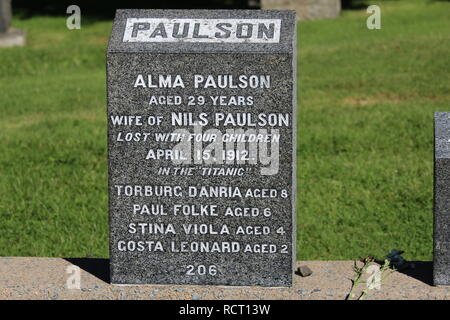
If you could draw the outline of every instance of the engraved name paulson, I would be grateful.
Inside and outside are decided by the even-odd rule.
[[[123,38],[123,42],[181,42],[224,43],[279,43],[280,39],[281,19],[196,19],[128,18],[126,22],[125,30]]]

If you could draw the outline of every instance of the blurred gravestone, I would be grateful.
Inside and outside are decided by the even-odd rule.
[[[11,0],[0,0],[0,47],[24,46],[25,42],[25,36],[23,31],[16,29],[10,28],[12,17]]]
[[[0,33],[2,33],[6,32],[9,28],[9,27],[11,20],[11,0],[0,0]]]
[[[281,10],[296,10],[297,20],[310,20],[314,19],[335,18],[340,16],[341,8],[341,0],[261,0],[261,8],[265,10],[274,10],[272,9]]]

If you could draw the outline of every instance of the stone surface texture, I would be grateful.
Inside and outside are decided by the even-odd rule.
[[[77,299],[84,300],[91,299],[110,300],[114,299],[127,300],[133,299],[158,300],[230,300],[235,299],[242,300],[246,299],[307,300],[344,300],[349,291],[354,274],[352,270],[353,261],[299,261],[296,266],[307,265],[314,273],[308,277],[295,276],[292,288],[242,287],[175,285],[111,285],[108,281],[108,259],[79,259],[45,258],[15,257],[2,257],[0,261],[0,299],[33,299],[54,300]],[[395,272],[383,281],[380,290],[373,290],[366,296],[366,300],[377,300],[390,299],[394,300],[441,299],[450,299],[450,287],[434,287],[430,285],[432,278],[432,262],[415,262],[416,268],[403,273]],[[80,289],[67,289],[66,283],[69,275],[67,267],[74,265],[81,265]]]
[[[434,262],[434,270],[433,274],[434,284],[439,285],[450,285],[450,112],[435,112],[435,135],[434,168]]]
[[[164,122],[157,127],[126,127],[128,131],[142,130],[148,132],[172,132],[181,127],[173,127],[169,122],[172,112],[193,112],[196,117],[199,112],[205,112],[212,116],[215,112],[250,112],[254,114],[272,112],[289,113],[293,123],[290,127],[280,127],[280,166],[278,175],[262,176],[257,169],[243,176],[166,176],[157,174],[159,167],[173,167],[171,160],[145,161],[149,149],[171,149],[176,143],[149,141],[142,143],[116,143],[117,132],[125,130],[109,123],[110,252],[112,282],[121,284],[150,283],[291,286],[293,273],[293,260],[295,256],[295,144],[294,140],[295,112],[295,17],[293,12],[285,11],[264,12],[256,10],[118,10],[109,43],[107,63],[108,83],[108,119],[113,115],[156,115],[164,117]],[[280,42],[275,44],[257,43],[189,43],[185,42],[169,43],[132,43],[122,42],[126,19],[131,17],[213,19],[249,19],[276,18],[282,21]],[[249,188],[271,188],[288,190],[288,198],[255,199],[232,198],[164,197],[124,197],[115,194],[115,185],[126,185],[181,186],[184,193],[189,187],[214,186],[240,187],[243,191]],[[272,243],[278,246],[278,252],[273,254],[213,253],[192,252],[188,253],[178,253],[173,251],[157,252],[118,251],[118,241],[162,241],[166,248],[170,248],[171,241],[238,241],[242,243]],[[223,224],[227,224],[234,231],[238,225],[270,225],[274,233],[265,236],[204,234],[193,236],[180,232],[175,235],[130,235],[126,229],[131,222],[160,223],[174,223],[179,232],[181,224],[212,224],[217,230]],[[232,75],[236,77],[241,74],[272,75],[272,88],[266,90],[258,89],[195,89],[192,80],[195,74],[208,75]],[[208,105],[192,107],[185,103],[179,106],[148,106],[150,95],[211,96],[247,96],[250,91],[256,101],[252,107],[237,106],[230,108]],[[213,218],[206,216],[152,216],[131,215],[134,203],[155,203],[167,205],[168,211],[173,204],[197,205],[218,205],[221,216]],[[149,75],[182,75],[186,88],[180,89],[154,88],[133,88],[137,74]],[[224,217],[223,212],[228,207],[270,207],[274,214],[264,219]],[[217,275],[187,275],[186,271],[189,265],[218,266]],[[223,131],[236,128],[209,124],[202,128],[203,132],[213,128]],[[275,234],[275,229],[284,226],[285,234]],[[286,253],[280,253],[282,245],[286,245]]]
[[[296,11],[298,21],[299,20],[311,20],[316,19],[335,18],[340,16],[341,8],[341,0],[261,0],[261,8],[267,10],[271,10],[275,9],[280,10],[292,10]]]

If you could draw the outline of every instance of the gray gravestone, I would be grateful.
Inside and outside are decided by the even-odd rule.
[[[23,46],[25,45],[25,34],[22,30],[16,29],[10,27],[12,18],[11,0],[0,0],[0,48],[4,47]]]
[[[296,74],[295,13],[291,11],[221,10],[117,10],[108,47],[107,65],[110,243],[111,283],[134,284],[138,283],[291,286],[295,256],[295,145]]]
[[[277,9],[277,10],[284,9],[295,10],[297,15],[297,20],[323,19],[328,18],[336,18],[340,16],[341,10],[341,0],[261,0],[261,8],[266,10]]]
[[[11,0],[0,0],[0,33],[2,33],[6,32],[9,28],[11,21],[12,16],[11,7]]]
[[[434,166],[434,247],[433,270],[433,279],[435,285],[450,285],[450,112],[435,112],[435,150],[434,155],[435,159]]]

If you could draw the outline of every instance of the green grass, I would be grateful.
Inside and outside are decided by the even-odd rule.
[[[450,2],[411,1],[384,1],[379,3],[382,9],[382,30],[368,30],[365,26],[366,14],[364,10],[343,12],[343,18],[299,23],[298,87],[299,91],[298,152],[298,259],[353,259],[366,255],[384,256],[392,248],[405,249],[407,259],[430,260],[432,256],[432,183],[433,153],[433,111],[446,111],[450,105],[449,56]],[[82,24],[82,30],[67,31],[64,17],[34,17],[26,20],[14,19],[14,26],[27,30],[28,45],[24,48],[0,49],[0,256],[108,256],[105,64],[106,43],[111,27],[110,21]]]

